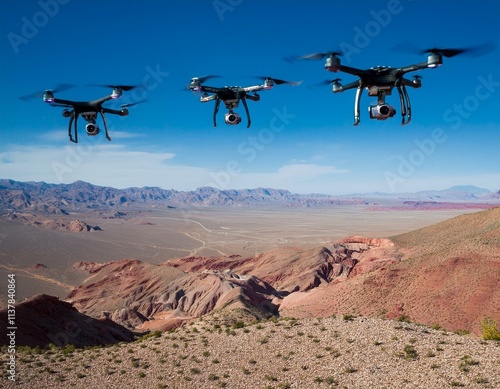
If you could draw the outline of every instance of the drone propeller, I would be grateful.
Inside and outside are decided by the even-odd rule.
[[[337,83],[342,80],[339,78],[335,78],[337,79],[330,80],[326,80],[322,83],[327,85],[333,83]]]
[[[58,84],[55,89],[50,89],[33,93],[28,95],[20,96],[19,99],[26,101],[38,98],[42,98],[45,92],[49,91],[50,92],[54,94],[55,93],[61,92],[75,87],[77,85],[71,84]]]
[[[465,54],[473,56],[479,56],[484,55],[488,53],[494,49],[494,45],[490,43],[464,48],[440,48],[436,47],[425,49],[420,49],[416,47],[412,44],[408,42],[402,42],[393,48],[393,50],[404,52],[415,53],[422,55],[429,53],[432,54],[439,54],[445,57],[449,58],[453,57],[457,55]]]
[[[92,86],[103,87],[113,89],[118,88],[124,91],[128,91],[138,87],[140,85],[110,85],[94,84],[90,84],[87,86]]]
[[[149,101],[146,99],[144,100],[138,101],[138,102],[122,104],[120,107],[123,108],[134,106],[138,104],[143,103]]]
[[[287,84],[294,86],[300,85],[303,82],[301,81],[298,82],[294,81],[288,81],[280,79],[270,77],[266,76],[256,76],[255,78],[263,80],[269,79],[273,81],[276,85]]]
[[[306,59],[311,60],[320,60],[326,57],[343,55],[342,54],[342,52],[338,51],[329,51],[325,52],[317,52],[300,56],[286,57],[285,59],[286,61],[291,63],[296,61],[297,60],[302,60]]]
[[[197,77],[193,77],[191,83],[190,83],[185,85],[183,90],[186,91],[191,91],[191,87],[190,89],[191,84],[194,80],[197,80],[200,85],[204,83],[206,81],[213,78],[218,78],[222,76],[216,75],[205,75],[207,76]]]
[[[195,77],[200,83],[201,84],[210,79],[214,78],[218,78],[221,76],[215,75],[208,75],[200,77]]]
[[[494,49],[493,44],[489,43],[489,44],[480,45],[466,48],[434,48],[422,50],[421,54],[430,53],[435,53],[443,55],[445,57],[450,58],[460,54],[465,54],[473,56],[480,56],[486,54]]]
[[[340,77],[332,80],[325,80],[315,84],[310,85],[309,88],[310,89],[312,89],[319,86],[323,86],[328,85],[333,83],[337,83],[341,81]]]

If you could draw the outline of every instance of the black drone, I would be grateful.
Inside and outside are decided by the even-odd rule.
[[[367,89],[368,95],[378,97],[377,105],[369,105],[370,119],[383,120],[393,117],[396,113],[395,108],[385,102],[385,96],[391,95],[392,89],[396,87],[400,100],[402,120],[402,125],[408,124],[411,120],[411,106],[409,97],[406,87],[421,88],[421,79],[420,75],[414,75],[412,80],[405,78],[405,74],[427,68],[435,68],[442,65],[444,57],[450,58],[463,53],[479,53],[489,49],[484,46],[480,47],[460,49],[440,48],[433,48],[419,51],[423,54],[428,53],[427,61],[396,68],[381,66],[373,67],[369,69],[360,69],[342,65],[339,57],[341,52],[319,52],[298,57],[293,59],[302,59],[319,60],[326,57],[325,69],[331,72],[342,72],[358,76],[358,80],[342,86],[339,78],[325,81],[321,84],[333,84],[332,89],[333,93],[338,93],[347,90],[357,88],[354,110],[354,126],[358,125],[360,121],[360,100],[363,90]]]
[[[202,77],[196,77],[192,78],[189,88],[192,92],[203,92],[199,100],[203,103],[215,100],[215,104],[213,116],[214,128],[216,125],[216,118],[219,108],[220,102],[223,101],[228,111],[225,115],[225,123],[229,125],[238,125],[241,121],[241,116],[232,110],[237,108],[241,99],[245,109],[248,121],[247,128],[251,126],[251,121],[246,98],[255,101],[260,101],[260,95],[256,93],[261,90],[267,90],[272,89],[274,85],[287,84],[295,86],[302,82],[291,82],[278,79],[274,79],[270,77],[258,77],[264,80],[263,85],[257,85],[245,87],[235,86],[214,87],[201,85],[207,80],[218,76],[206,76]]]
[[[109,85],[96,85],[113,89],[111,94],[95,100],[89,101],[74,101],[56,98],[54,97],[54,93],[63,91],[72,88],[74,85],[62,84],[55,89],[47,90],[29,95],[19,97],[23,100],[30,100],[38,97],[42,97],[43,101],[54,107],[64,107],[62,115],[70,118],[68,129],[69,138],[71,142],[78,143],[77,120],[80,115],[87,123],[85,128],[88,135],[93,136],[97,135],[100,131],[99,127],[96,123],[98,112],[101,116],[103,121],[107,141],[111,141],[105,116],[105,113],[113,114],[126,117],[129,113],[127,107],[138,104],[140,102],[125,104],[121,105],[120,110],[113,109],[101,106],[107,101],[117,99],[121,97],[123,91],[129,91],[137,86],[119,85],[115,86]]]

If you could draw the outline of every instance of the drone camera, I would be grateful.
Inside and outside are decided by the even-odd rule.
[[[382,104],[378,105],[375,105],[369,106],[369,110],[370,118],[373,119],[382,120],[386,120],[387,118],[391,118],[396,114],[396,110],[391,106],[387,104]]]
[[[225,114],[225,123],[231,125],[236,125],[240,123],[241,122],[241,118],[239,114],[232,112],[230,112]]]
[[[86,128],[86,131],[89,136],[93,136],[97,135],[100,131],[99,127],[94,123],[88,123],[85,128]]]

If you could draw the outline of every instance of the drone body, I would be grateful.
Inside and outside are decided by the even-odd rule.
[[[421,77],[416,74],[412,80],[405,77],[406,74],[428,68],[433,68],[441,66],[443,62],[443,57],[452,57],[465,52],[478,51],[478,48],[468,49],[442,49],[434,48],[421,51],[428,54],[427,61],[396,68],[381,66],[373,67],[369,69],[361,69],[343,65],[339,57],[340,52],[333,52],[315,53],[299,57],[297,59],[310,59],[314,60],[326,58],[324,67],[328,72],[341,72],[356,76],[358,80],[345,85],[341,84],[339,78],[326,81],[322,84],[333,84],[332,93],[339,93],[351,89],[356,89],[354,112],[354,126],[358,125],[360,121],[360,101],[363,90],[367,90],[369,96],[377,97],[377,104],[368,106],[370,118],[377,120],[385,120],[393,117],[396,113],[395,108],[385,102],[386,96],[391,95],[393,88],[397,88],[401,107],[402,125],[408,124],[411,120],[411,104],[406,87],[421,88]]]
[[[108,101],[121,98],[123,91],[133,90],[134,86],[115,86],[105,85],[112,88],[112,93],[108,95],[98,99],[90,101],[77,101],[55,98],[54,92],[67,89],[71,86],[64,85],[54,90],[46,90],[42,95],[43,101],[54,107],[64,107],[62,114],[65,118],[70,118],[68,128],[68,135],[71,142],[78,143],[77,121],[80,116],[87,122],[85,129],[89,136],[94,136],[100,133],[100,129],[96,122],[99,113],[103,122],[107,140],[111,141],[105,116],[106,113],[122,116],[127,116],[129,112],[127,107],[138,103],[127,104],[123,104],[119,110],[103,107],[103,104]],[[20,97],[23,100],[28,100],[39,96],[40,92],[31,95]]]
[[[269,77],[260,77],[264,80],[263,84],[245,87],[237,86],[233,86],[215,87],[202,85],[202,83],[208,79],[217,76],[207,76],[199,78],[197,77],[192,78],[189,89],[194,92],[204,92],[199,100],[203,103],[215,100],[215,104],[213,116],[214,128],[217,124],[216,119],[221,100],[228,111],[225,115],[225,123],[229,125],[238,125],[242,120],[240,115],[233,110],[239,106],[239,102],[242,101],[247,117],[247,129],[251,124],[251,120],[248,107],[246,100],[259,101],[261,96],[256,92],[263,90],[268,90],[273,88],[275,84],[284,84],[299,85],[301,82],[290,82],[277,79],[273,79]]]

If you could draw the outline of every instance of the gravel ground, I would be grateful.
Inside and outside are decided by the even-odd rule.
[[[203,320],[171,332],[143,338],[131,344],[121,344],[75,351],[54,349],[39,354],[29,353],[19,349],[16,355],[16,385],[7,380],[6,365],[8,355],[5,351],[1,357],[3,374],[0,387],[5,388],[189,388],[385,388],[500,388],[500,342],[483,340],[466,335],[460,335],[410,323],[358,317],[351,320],[340,316],[320,319],[283,319],[252,324],[227,326],[217,319]]]

